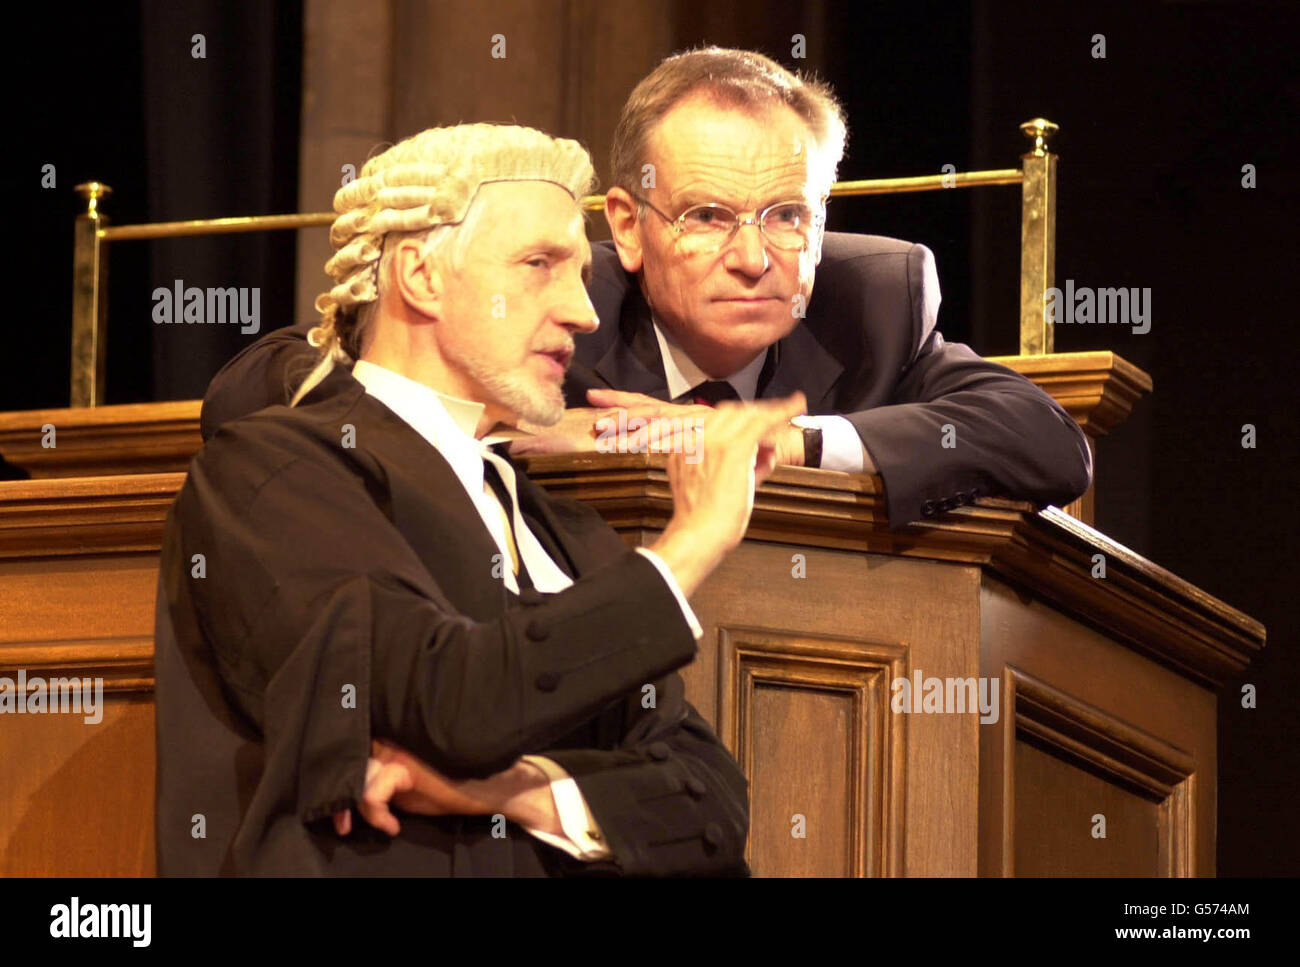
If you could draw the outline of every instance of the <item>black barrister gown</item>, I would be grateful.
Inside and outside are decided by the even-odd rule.
[[[695,641],[675,599],[652,563],[630,549],[590,508],[549,496],[520,473],[520,508],[540,541],[576,584],[558,595],[510,594],[492,570],[498,549],[447,462],[418,433],[352,380],[330,380],[298,408],[273,407],[223,426],[196,458],[168,518],[161,563],[157,629],[157,853],[160,874],[253,873],[419,875],[746,875],[747,781],[734,759],[686,699],[678,668],[694,659]],[[504,838],[492,836],[492,818],[400,816],[402,832],[391,840],[355,815],[352,835],[337,837],[329,817],[361,797],[371,737],[390,738],[450,777],[488,777],[529,752],[551,757],[574,777],[615,856],[609,861],[582,863],[508,822]],[[645,684],[654,684],[654,708],[643,699]],[[355,446],[341,445],[350,424]]]

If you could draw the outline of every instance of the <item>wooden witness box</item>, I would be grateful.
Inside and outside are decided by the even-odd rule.
[[[748,536],[692,600],[706,632],[695,663],[683,671],[690,699],[743,765],[751,790],[750,865],[757,876],[1212,875],[1216,869],[1216,687],[1242,670],[1265,640],[1263,626],[1056,509],[986,498],[897,532],[887,529],[880,478],[784,468],[759,490]],[[0,714],[0,872],[8,874],[153,874],[154,742],[152,636],[158,554],[164,519],[197,443],[197,402],[61,413],[61,465],[15,429],[0,441],[6,457],[42,479],[0,482],[0,678],[103,677],[105,707],[98,725],[71,714]],[[650,544],[672,513],[664,457],[631,454],[538,457],[528,464],[534,480],[595,507],[631,544]],[[982,693],[989,711],[939,711],[934,703]],[[905,679],[919,689],[904,712],[896,682]]]

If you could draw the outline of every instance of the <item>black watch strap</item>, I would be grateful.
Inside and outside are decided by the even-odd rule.
[[[820,468],[822,459],[823,439],[821,427],[814,427],[802,426],[804,449],[804,466],[809,467]]]

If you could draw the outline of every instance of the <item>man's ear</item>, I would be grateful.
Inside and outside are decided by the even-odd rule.
[[[402,301],[417,313],[435,319],[439,317],[445,281],[433,258],[424,258],[421,252],[422,240],[417,238],[408,238],[400,241],[394,254],[392,269],[394,275],[393,284]]]
[[[643,254],[640,221],[637,212],[637,203],[627,191],[614,186],[607,191],[605,199],[605,214],[622,267],[629,273],[639,272],[643,263]]]

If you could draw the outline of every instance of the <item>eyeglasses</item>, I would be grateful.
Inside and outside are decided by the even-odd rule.
[[[712,254],[721,249],[742,225],[756,225],[767,240],[776,248],[788,251],[799,251],[807,247],[812,233],[822,217],[803,201],[777,202],[760,212],[751,212],[743,217],[721,203],[706,203],[690,207],[675,218],[666,215],[644,197],[633,194],[633,198],[648,207],[667,222],[685,248],[693,254]]]

